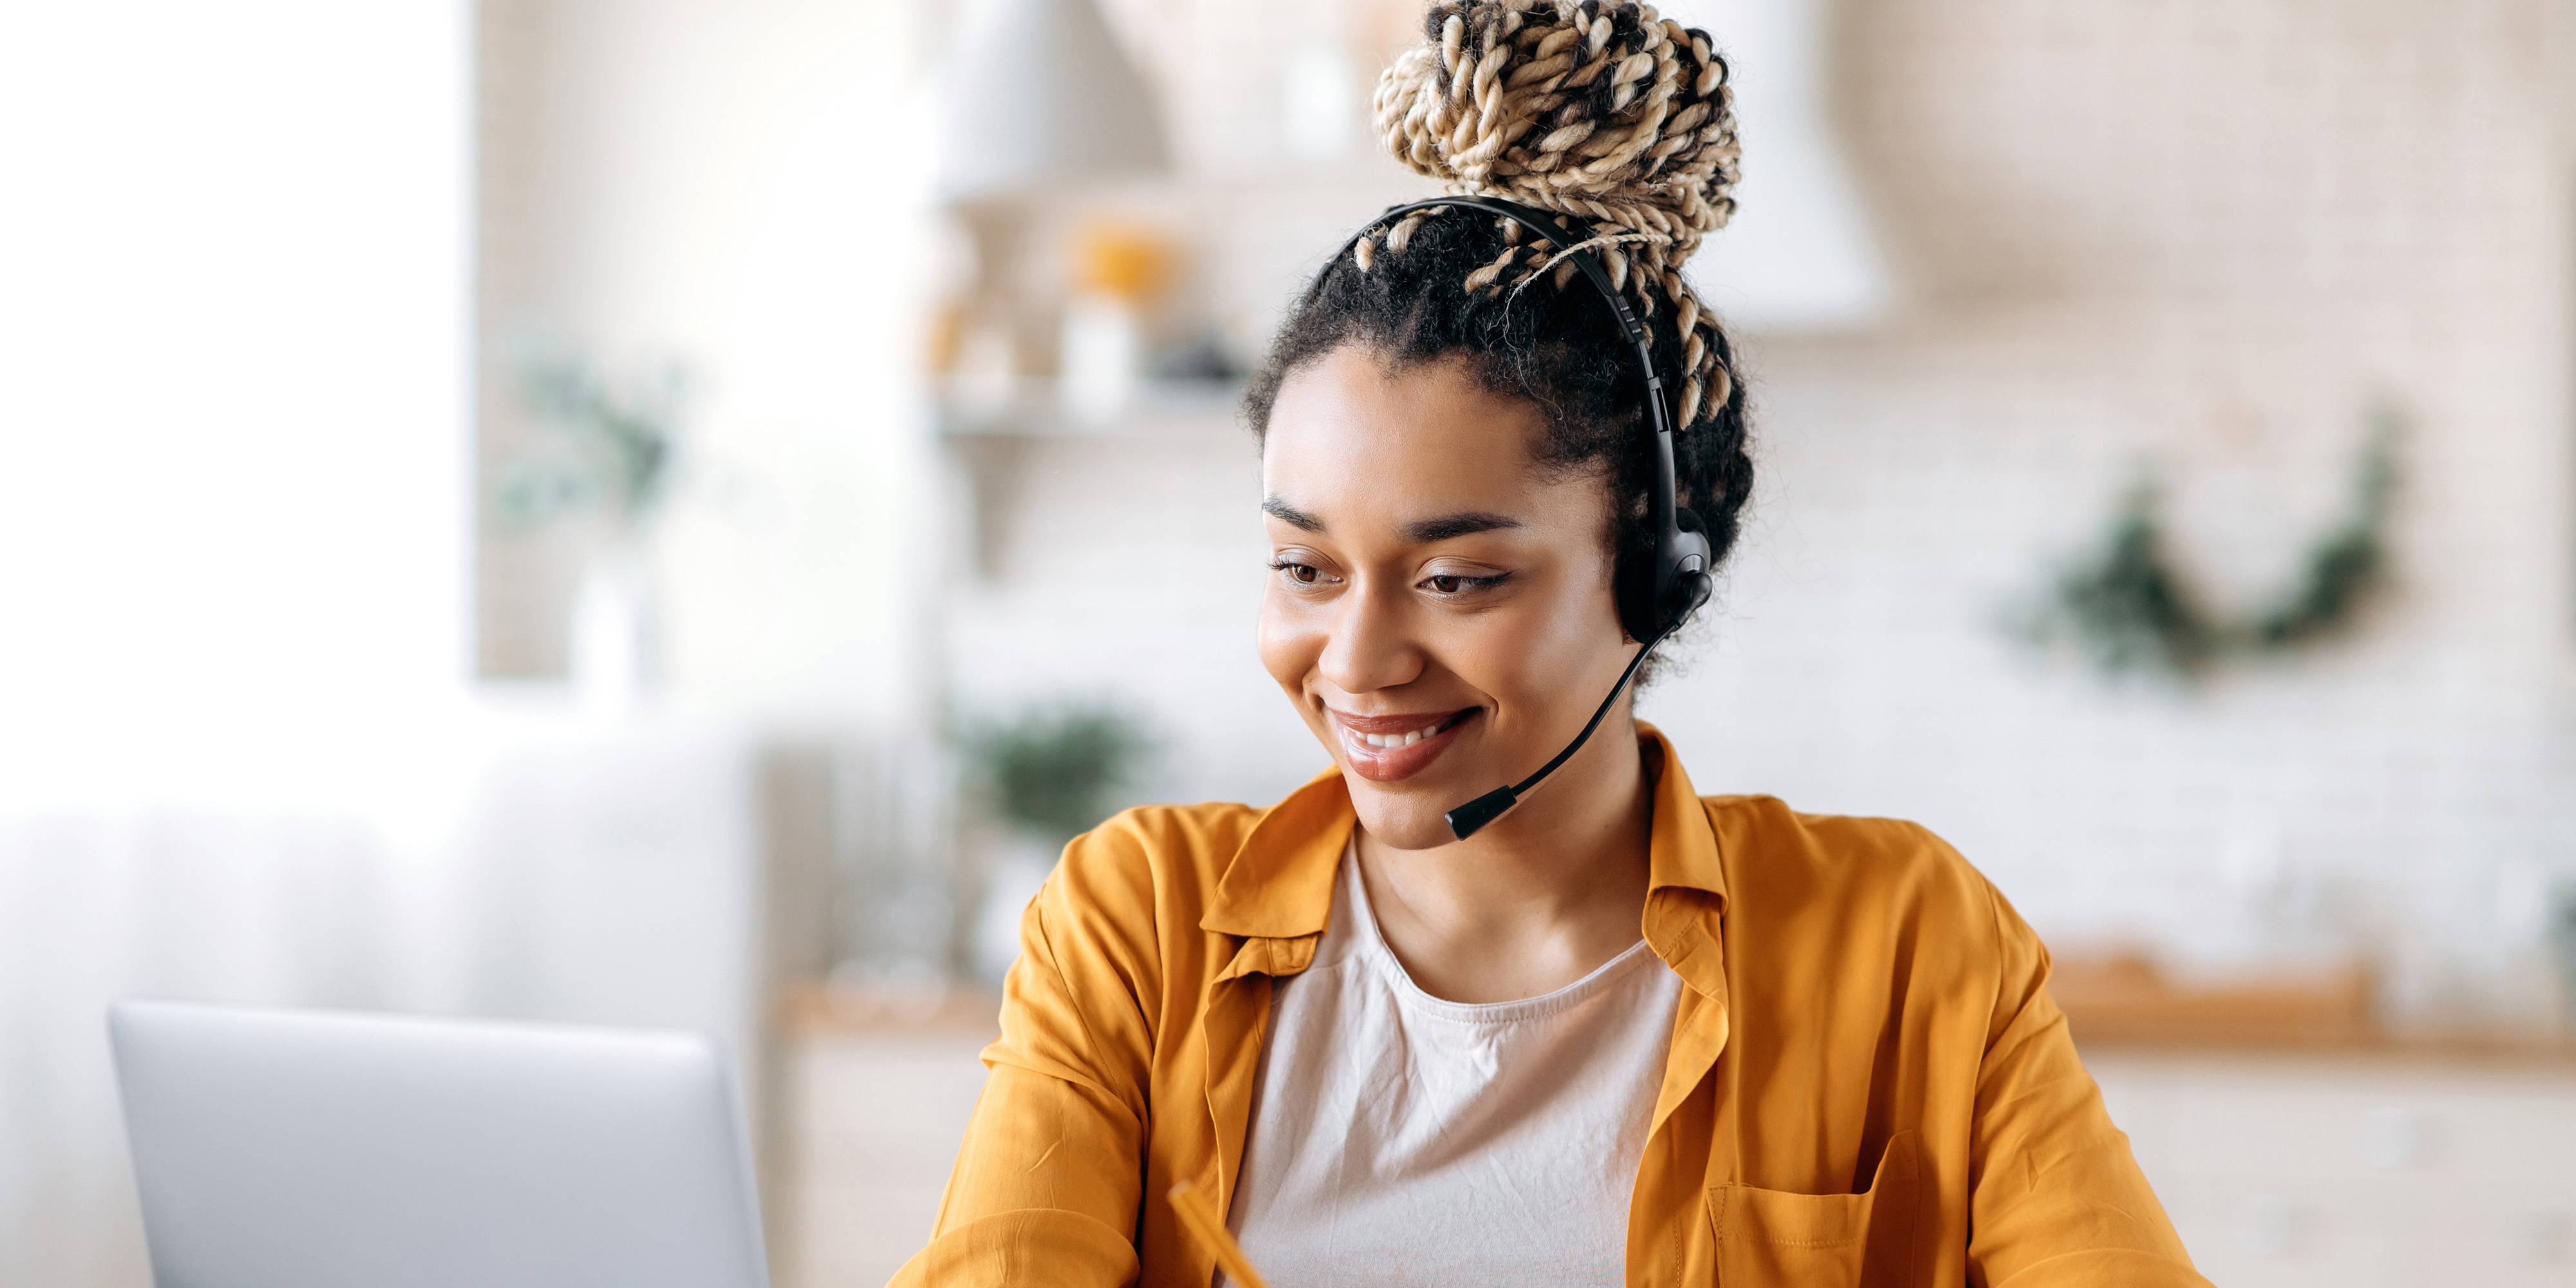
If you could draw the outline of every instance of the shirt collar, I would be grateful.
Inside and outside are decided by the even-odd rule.
[[[1337,863],[1357,821],[1340,766],[1335,763],[1262,813],[1220,876],[1216,894],[1200,923],[1205,930],[1257,939],[1290,939],[1320,935],[1328,923]],[[1713,912],[1724,904],[1725,884],[1719,841],[1704,802],[1694,791],[1669,738],[1648,721],[1635,721],[1640,749],[1659,758],[1650,835],[1650,893],[1643,928],[1670,961],[1672,917],[1690,910],[1670,906],[1675,896]]]

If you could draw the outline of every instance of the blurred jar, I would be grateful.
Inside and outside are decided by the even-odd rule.
[[[1123,221],[1093,220],[1076,227],[1070,255],[1071,280],[1060,349],[1061,394],[1067,411],[1086,421],[1106,420],[1132,402],[1142,375],[1152,315],[1170,281],[1178,254],[1173,242],[1157,229]]]

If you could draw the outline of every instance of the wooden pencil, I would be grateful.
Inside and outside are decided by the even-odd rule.
[[[1266,1283],[1253,1267],[1210,1200],[1187,1181],[1181,1181],[1168,1190],[1168,1198],[1179,1217],[1183,1228],[1207,1251],[1212,1254],[1219,1265],[1240,1288],[1267,1288]]]

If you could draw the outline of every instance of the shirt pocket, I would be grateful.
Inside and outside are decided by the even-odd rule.
[[[1710,1188],[1708,1199],[1717,1252],[1718,1284],[1723,1288],[1770,1288],[1773,1284],[1801,1288],[1875,1288],[1916,1283],[1916,1222],[1920,1184],[1919,1136],[1912,1128],[1889,1136],[1867,1191],[1859,1193],[1807,1194],[1729,1182]]]

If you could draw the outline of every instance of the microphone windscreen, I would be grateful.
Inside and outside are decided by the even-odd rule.
[[[1463,840],[1506,811],[1516,802],[1517,794],[1509,785],[1500,787],[1448,812],[1445,817],[1457,840]]]

